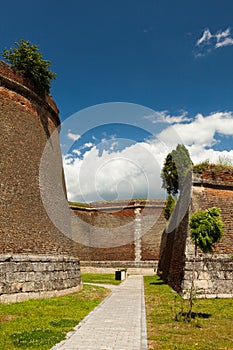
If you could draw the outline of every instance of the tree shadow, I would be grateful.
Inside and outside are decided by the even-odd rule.
[[[185,319],[188,318],[194,319],[198,317],[198,318],[207,319],[211,317],[213,315],[205,313],[198,312],[200,313],[195,312],[191,312],[191,316],[188,312],[180,312],[179,315],[180,316],[184,317]]]
[[[154,282],[150,282],[150,285],[163,285],[166,283],[162,281],[156,281]]]

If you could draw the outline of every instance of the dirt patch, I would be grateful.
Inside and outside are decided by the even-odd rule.
[[[18,317],[15,315],[7,314],[9,315],[0,315],[0,323],[11,321],[16,318]]]

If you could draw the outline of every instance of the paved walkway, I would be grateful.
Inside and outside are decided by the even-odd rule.
[[[56,345],[50,350],[147,350],[146,329],[146,322],[144,296],[144,291],[143,276],[135,275],[129,277],[117,287],[113,287],[110,295],[75,327],[74,331],[69,333],[66,340]]]

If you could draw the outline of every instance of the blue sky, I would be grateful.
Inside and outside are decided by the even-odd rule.
[[[59,1],[51,0],[36,2],[23,0],[1,3],[1,19],[0,23],[1,37],[0,45],[2,50],[23,38],[39,46],[44,58],[52,62],[51,69],[58,74],[57,78],[52,84],[51,92],[59,108],[64,131],[61,135],[61,139],[69,198],[73,200],[91,200],[137,196],[162,196],[159,186],[159,175],[164,155],[180,141],[187,146],[194,161],[206,159],[215,160],[221,156],[233,158],[232,148],[233,134],[233,59],[233,0],[188,0],[123,0]],[[93,172],[96,176],[87,184],[88,192],[79,179],[81,172],[86,180],[88,173]],[[151,158],[144,152],[149,152],[159,165],[149,169],[147,165],[143,165],[143,160]],[[156,190],[152,180],[156,171]],[[68,139],[75,144],[67,146]],[[73,162],[67,162],[73,155]],[[116,177],[116,168],[120,171]],[[122,127],[114,129],[117,124]],[[90,146],[82,148],[86,143]],[[72,151],[77,147],[76,154]],[[162,151],[161,144],[165,145]]]

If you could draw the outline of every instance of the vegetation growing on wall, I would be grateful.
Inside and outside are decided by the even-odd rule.
[[[218,161],[215,163],[211,163],[208,159],[204,161],[193,166],[193,172],[201,174],[203,171],[208,169],[212,171],[213,173],[217,174],[218,172],[227,171],[228,171],[233,174],[233,162],[230,158],[224,157],[219,157]]]
[[[4,49],[2,55],[5,60],[12,65],[12,67],[21,73],[25,77],[29,79],[35,86],[40,94],[48,93],[50,89],[51,80],[56,78],[56,74],[49,70],[50,65],[50,61],[42,59],[42,55],[38,50],[38,46],[32,44],[28,41],[21,39],[19,43],[15,42],[16,47],[8,49]]]

